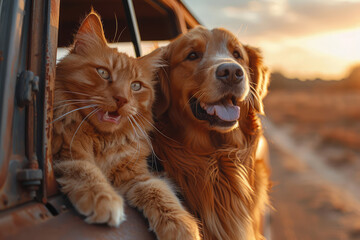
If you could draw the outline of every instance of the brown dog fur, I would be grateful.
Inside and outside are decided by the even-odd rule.
[[[262,100],[266,94],[268,83],[268,70],[263,64],[260,52],[255,48],[248,46],[244,46],[229,32],[223,29],[208,30],[202,27],[198,27],[176,39],[166,47],[165,59],[168,63],[168,67],[159,72],[159,96],[154,108],[157,118],[156,127],[161,132],[156,132],[153,141],[155,151],[168,175],[180,188],[186,203],[194,215],[198,217],[201,223],[203,239],[210,240],[262,239],[260,227],[261,217],[268,199],[268,169],[263,159],[257,159],[255,155],[262,133],[261,124],[256,114],[263,114]],[[241,110],[239,119],[231,126],[226,127],[214,125],[205,120],[200,120],[194,116],[190,106],[191,99],[195,98],[197,102],[213,103],[229,95],[236,98],[236,104]],[[217,67],[223,63],[232,63],[239,64],[244,71],[245,79],[238,85],[225,89],[222,82],[215,77]]]

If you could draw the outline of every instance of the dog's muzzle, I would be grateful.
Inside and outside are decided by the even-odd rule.
[[[221,81],[225,84],[230,86],[239,84],[240,82],[244,80],[245,76],[244,77],[244,72],[241,66],[235,63],[224,63],[220,65],[219,65],[216,70],[216,78]]]

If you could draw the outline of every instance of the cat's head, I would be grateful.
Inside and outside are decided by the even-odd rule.
[[[83,21],[78,31],[75,36],[75,39],[69,54],[57,64],[56,90],[65,104],[70,105],[72,109],[82,108],[78,110],[84,118],[102,132],[113,132],[124,127],[129,127],[133,117],[138,123],[141,118],[151,119],[151,111],[155,95],[154,90],[153,74],[160,65],[161,57],[161,49],[158,49],[147,55],[138,59],[130,57],[124,53],[120,53],[115,49],[109,47],[105,38],[101,21],[99,16],[92,11]]]

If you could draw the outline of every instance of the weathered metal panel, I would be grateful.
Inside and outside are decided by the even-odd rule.
[[[43,120],[44,124],[43,129],[44,129],[43,134],[42,149],[44,160],[44,165],[43,169],[45,174],[44,183],[44,197],[53,195],[59,192],[58,190],[53,171],[52,166],[52,158],[51,145],[52,133],[53,109],[54,88],[55,84],[56,62],[56,58],[58,38],[59,12],[60,0],[49,0],[48,2],[47,9],[48,15],[47,19],[49,26],[47,30],[46,41],[45,64],[45,80],[44,113]]]
[[[72,208],[68,208],[63,198],[59,196],[55,198],[49,199],[49,203],[51,203],[59,214],[54,217],[51,213],[43,204],[37,203],[29,204],[10,212],[0,214],[0,239],[8,240],[12,239],[17,240],[31,239],[44,240],[74,240],[85,239],[90,240],[94,239],[119,240],[155,240],[156,238],[154,234],[148,230],[148,224],[140,212],[126,206],[125,211],[127,216],[127,220],[121,224],[119,228],[112,228],[105,225],[90,225],[85,222],[82,216],[78,215]]]
[[[42,0],[38,1],[33,1],[29,12],[31,11],[31,18],[29,18],[30,31],[27,43],[28,55],[27,70],[31,71],[35,76],[40,76],[41,72],[41,62],[42,42],[43,28],[42,13],[42,9],[43,1]],[[38,144],[37,139],[38,121],[37,96],[33,94],[31,101],[26,110],[27,117],[26,122],[26,154],[29,161],[28,165],[26,166],[27,170],[26,171],[36,170],[42,172],[39,170],[39,160],[36,152],[36,148]],[[33,185],[27,189],[33,192],[30,193],[35,197],[36,193],[39,189],[39,185]]]
[[[25,69],[26,59],[26,49],[28,14],[26,10],[29,6],[25,0],[6,0],[2,2],[1,9],[0,30],[1,34],[0,39],[0,52],[2,52],[2,59],[0,62],[0,113],[1,120],[0,125],[0,200],[0,210],[5,209],[30,200],[31,196],[21,187],[16,178],[17,171],[25,166],[28,162],[25,154],[25,109],[17,107],[15,97],[17,77],[20,72]]]
[[[0,239],[10,239],[10,237],[15,236],[21,232],[25,232],[30,229],[35,225],[41,224],[51,217],[51,213],[48,210],[43,204],[39,203],[30,203],[23,206],[19,207],[15,210],[12,209],[8,211],[4,212],[0,214]],[[26,235],[28,236],[22,239],[33,239],[32,235]]]

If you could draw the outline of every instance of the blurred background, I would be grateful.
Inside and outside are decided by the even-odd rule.
[[[356,0],[248,0],[182,0],[202,24],[210,28],[224,27],[236,34],[242,43],[258,47],[262,50],[266,63],[272,70],[271,83],[269,93],[265,100],[265,108],[266,116],[263,120],[266,135],[270,145],[273,188],[271,194],[271,201],[274,208],[271,212],[271,238],[276,240],[335,239],[360,239],[360,1]]]

